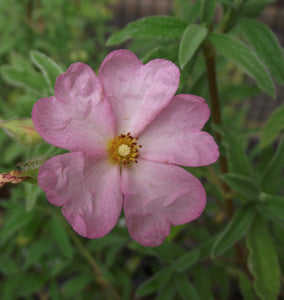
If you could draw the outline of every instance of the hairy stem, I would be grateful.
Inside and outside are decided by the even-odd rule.
[[[49,215],[49,217],[56,218],[57,218],[60,223],[65,227],[68,234],[72,240],[82,256],[87,262],[90,265],[95,276],[95,281],[99,284],[97,285],[101,286],[105,293],[106,298],[104,299],[109,300],[119,300],[121,299],[117,292],[113,287],[109,281],[105,278],[101,269],[97,262],[95,260],[90,253],[86,248],[81,241],[79,237],[70,227],[65,221],[62,216],[58,214],[52,209],[47,209],[40,206],[36,206],[37,209]]]
[[[103,288],[105,292],[109,297],[105,299],[110,299],[119,300],[120,298],[116,291],[111,284],[103,275],[100,267],[94,259],[90,253],[85,247],[80,240],[78,236],[71,228],[66,226],[67,225],[65,222],[65,226],[68,231],[69,236],[70,236],[77,248],[80,252],[82,256],[89,264],[92,268],[93,272],[96,277],[96,282]]]
[[[222,125],[222,120],[218,90],[216,74],[216,56],[215,51],[213,45],[208,41],[204,47],[204,54],[206,63],[207,77],[209,89],[211,105],[212,107],[212,114],[213,122],[217,125]],[[222,187],[224,192],[226,205],[226,212],[229,219],[231,219],[234,213],[233,209],[232,200],[230,196],[231,189],[226,183],[222,181]],[[221,173],[224,174],[228,172],[228,163],[226,158],[224,155],[220,155],[219,161]],[[218,131],[216,134],[216,139],[218,144],[222,144],[222,136]]]
[[[222,125],[222,118],[220,104],[218,89],[216,71],[216,55],[215,50],[212,44],[208,41],[204,46],[204,55],[206,63],[207,77],[209,89],[211,103],[212,113],[213,122],[217,125]],[[233,202],[231,196],[231,188],[222,180],[222,184],[223,194],[225,199],[226,211],[227,216],[229,220],[234,216]],[[240,263],[244,271],[250,279],[252,278],[250,273],[247,267],[246,258],[246,254],[240,243],[236,243],[235,248],[236,253]],[[219,162],[221,174],[224,174],[228,172],[228,163],[227,159],[224,155],[220,155]],[[222,136],[218,131],[216,134],[216,139],[219,145],[222,143]]]

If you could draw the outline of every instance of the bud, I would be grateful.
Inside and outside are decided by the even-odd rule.
[[[23,163],[18,163],[17,166],[20,167],[21,171],[21,175],[19,176],[25,177],[27,178],[27,182],[33,183],[37,183],[38,171],[41,166],[49,157],[44,155],[42,156],[32,158],[27,161]]]
[[[7,121],[4,121],[0,120],[0,128],[3,128],[9,137],[20,143],[28,146],[32,146],[43,142],[43,140],[40,136],[35,129],[33,124],[32,119],[27,118],[25,119],[15,119]]]

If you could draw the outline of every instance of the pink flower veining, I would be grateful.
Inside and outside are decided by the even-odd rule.
[[[218,147],[211,135],[201,130],[209,118],[210,112],[205,100],[199,97],[185,94],[174,96],[179,84],[180,71],[172,62],[162,59],[155,59],[144,65],[134,54],[127,50],[118,50],[112,52],[104,59],[97,76],[90,67],[82,63],[73,63],[67,71],[58,77],[55,86],[55,96],[38,100],[33,108],[32,117],[36,130],[47,142],[71,152],[53,157],[43,164],[39,171],[38,183],[45,192],[50,203],[62,207],[62,213],[77,233],[88,238],[99,238],[110,232],[119,219],[123,205],[127,227],[132,238],[145,246],[159,246],[170,231],[171,225],[185,224],[200,216],[206,204],[206,196],[205,191],[199,180],[178,165],[193,167],[208,165],[215,162],[219,156]]]

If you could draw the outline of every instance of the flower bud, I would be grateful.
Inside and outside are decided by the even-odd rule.
[[[40,136],[35,129],[32,120],[27,118],[25,119],[16,119],[5,121],[1,121],[0,124],[0,128],[3,128],[9,137],[16,141],[20,143],[28,146],[32,146],[43,142],[43,140]]]

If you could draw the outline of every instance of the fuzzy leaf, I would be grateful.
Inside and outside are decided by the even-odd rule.
[[[270,162],[263,172],[260,182],[260,186],[261,186],[263,191],[270,194],[274,193],[277,189],[278,188],[277,183],[278,181],[276,180],[281,173],[284,167],[284,137],[282,137],[277,148],[277,150],[275,154],[270,161]]]
[[[169,60],[177,64],[178,63],[178,59],[177,55],[179,48],[179,44],[177,43],[171,43],[170,45],[166,46],[155,47],[144,56],[142,60],[144,64],[148,63],[149,61],[154,59],[161,58]]]
[[[276,300],[279,293],[280,287],[280,281],[281,281],[279,264],[272,240],[266,224],[264,220],[259,216],[254,220],[248,232],[246,241],[249,252],[248,259],[248,266],[254,278],[253,284],[256,292],[259,297],[263,300]]]
[[[139,287],[137,290],[135,295],[138,297],[139,297],[150,294],[156,291],[161,286],[171,277],[172,273],[170,269],[168,268],[163,268],[163,269],[156,273],[151,277],[143,283]]]
[[[232,37],[228,35],[222,34],[213,33],[208,36],[210,40],[218,51],[223,55],[245,71],[248,75],[254,79],[261,90],[271,96],[271,97],[275,97],[275,90],[274,85],[269,75],[263,65],[255,54],[246,45]]]
[[[66,299],[74,299],[74,295],[76,300],[76,295],[78,295],[89,283],[93,281],[93,274],[88,272],[84,272],[75,277],[73,277],[66,282],[63,286],[62,288],[65,300]]]
[[[283,221],[284,221],[284,197],[271,195],[264,194],[263,196],[262,194],[261,200],[263,201],[263,205],[266,211],[273,216]]]
[[[44,78],[42,74],[36,72],[28,69],[23,69],[16,67],[7,65],[2,67],[1,68],[1,72],[4,79],[9,83],[13,85],[18,87],[22,87],[28,90],[41,97],[45,95],[45,91],[48,87]]]
[[[26,225],[32,221],[35,215],[31,212],[27,213],[24,211],[19,211],[15,212],[6,219],[5,220],[5,224],[3,228],[1,228],[0,235],[0,244],[4,243],[5,241],[17,231],[21,229],[26,226]]]
[[[255,209],[250,204],[243,206],[237,211],[232,219],[215,241],[212,248],[211,255],[215,257],[223,253],[229,249],[238,241],[242,238],[248,229],[255,215]]]
[[[53,92],[56,80],[56,79],[63,71],[59,65],[57,64],[50,58],[44,54],[40,52],[36,51],[31,51],[30,54],[31,59],[34,64],[39,68],[43,75],[52,92]]]
[[[254,18],[258,17],[264,9],[269,3],[275,2],[275,0],[246,0],[248,1],[244,1],[244,4],[241,10],[240,14],[243,15]]]
[[[26,270],[32,265],[37,263],[42,256],[49,252],[52,245],[49,239],[45,237],[42,237],[37,240],[29,247],[25,256],[25,262],[23,266],[24,269]]]
[[[238,276],[239,278],[239,286],[241,293],[243,297],[243,300],[255,300],[255,295],[251,281],[243,272],[239,272]]]
[[[230,172],[240,174],[245,176],[250,177],[252,167],[249,161],[242,144],[241,145],[240,139],[237,133],[225,130],[224,128],[216,127],[216,130],[220,132],[223,137],[223,143],[226,150],[226,154],[228,158]]]
[[[250,178],[246,176],[238,174],[230,173],[228,173],[223,175],[224,180],[229,186],[237,191],[241,194],[246,198],[253,199],[255,200],[259,198],[260,190],[257,184]]]
[[[215,4],[216,0],[201,0],[202,5],[201,8],[201,23],[206,23],[204,24],[210,25],[213,20],[214,15],[215,11]]]
[[[176,7],[175,11],[176,11],[179,18],[183,20],[189,24],[195,23],[196,19],[199,17],[201,9],[201,2],[199,1],[194,1],[194,2],[186,0],[180,0],[176,2]]]
[[[274,111],[270,116],[262,132],[260,144],[262,148],[266,147],[267,146],[273,142],[284,128],[284,104],[283,104]]]
[[[284,84],[284,61],[283,57],[282,50],[276,37],[272,31],[264,24],[254,19],[243,18],[238,21],[238,25],[237,25],[245,36],[249,44],[254,50],[261,60],[264,62],[271,74],[279,83]]]
[[[194,279],[194,285],[198,292],[200,296],[200,299],[213,300],[214,300],[211,279],[209,274],[207,268],[202,265],[204,264],[201,264],[194,268],[193,272],[192,270],[192,275]]]
[[[176,299],[174,297],[176,292],[175,287],[172,283],[172,278],[170,278],[170,280],[163,285],[159,287],[158,292],[157,290],[157,295],[155,299],[156,300],[172,300]]]
[[[18,273],[19,273],[19,268],[16,263],[14,256],[12,259],[11,254],[9,255],[5,253],[1,253],[0,256],[0,269],[1,273],[7,276],[8,275],[12,276]]]
[[[174,269],[178,272],[182,272],[189,268],[198,260],[200,254],[200,250],[199,252],[198,248],[187,253],[180,257],[175,261],[173,265]]]
[[[162,39],[167,40],[180,39],[182,34],[188,24],[176,18],[168,16],[151,16],[149,17],[143,18],[133,22],[129,23],[126,27],[121,30],[114,33],[107,41],[107,45],[110,46],[116,45],[122,43],[131,38],[151,38]]]
[[[70,258],[73,256],[73,249],[68,236],[65,229],[62,225],[56,218],[51,218],[48,224],[48,225],[50,233],[53,235],[54,239],[62,253],[65,257]]]
[[[175,285],[178,291],[182,298],[182,299],[186,300],[190,299],[191,300],[199,300],[200,298],[198,293],[194,286],[188,279],[184,274],[176,274],[174,280]]]
[[[205,39],[208,33],[208,30],[204,27],[194,24],[190,24],[185,30],[182,36],[180,44],[179,53],[179,61],[182,69],[188,63],[197,51],[202,43]]]

